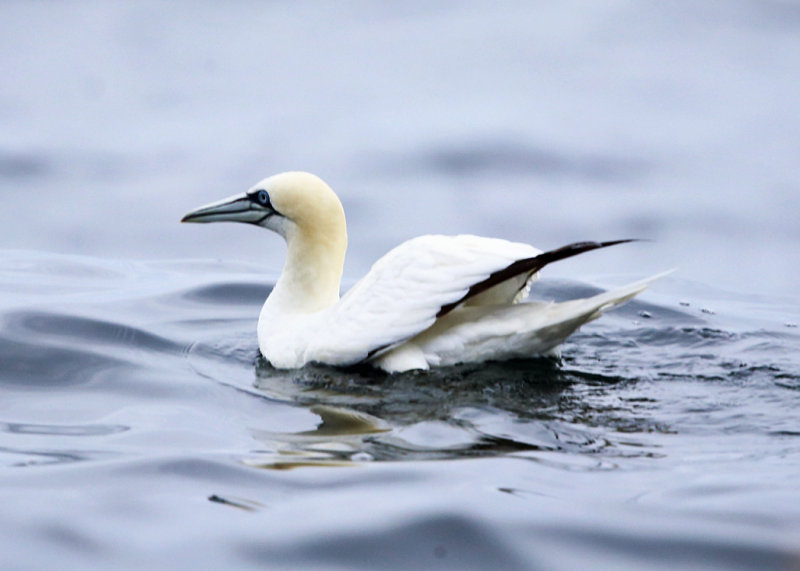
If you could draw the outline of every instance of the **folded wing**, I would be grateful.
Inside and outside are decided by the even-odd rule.
[[[410,240],[392,250],[376,262],[367,274],[348,291],[320,322],[308,346],[308,360],[344,365],[358,362],[390,349],[430,327],[437,319],[461,305],[512,303],[518,291],[526,287],[540,269],[547,263],[620,242],[582,242],[544,253],[530,245],[468,235],[454,236],[427,235]]]

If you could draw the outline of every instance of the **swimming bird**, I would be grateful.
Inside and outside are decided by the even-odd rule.
[[[257,329],[260,353],[277,369],[294,369],[312,362],[342,367],[366,362],[389,373],[457,364],[557,354],[557,347],[580,326],[643,291],[659,275],[587,298],[558,303],[522,302],[541,268],[549,263],[595,249],[632,241],[580,242],[545,252],[526,244],[469,235],[424,235],[404,242],[387,253],[341,298],[340,286],[347,243],[345,215],[340,199],[323,180],[307,172],[285,172],[262,180],[246,192],[204,206],[185,215],[181,222],[241,221],[269,229],[284,237],[288,250],[284,269],[260,312]]]

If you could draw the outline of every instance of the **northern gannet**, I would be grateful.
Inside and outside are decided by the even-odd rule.
[[[272,230],[283,236],[289,249],[283,271],[260,312],[257,329],[260,353],[277,369],[294,369],[312,362],[342,367],[365,362],[391,373],[457,364],[557,354],[557,346],[582,325],[644,290],[659,275],[584,299],[558,303],[522,302],[541,268],[550,262],[631,240],[575,243],[546,253],[527,244],[470,235],[425,235],[406,241],[379,259],[362,279],[340,298],[340,285],[347,242],[345,216],[342,204],[332,189],[317,176],[302,172],[286,172],[264,179],[247,191],[196,209],[183,217],[182,222],[242,221]]]

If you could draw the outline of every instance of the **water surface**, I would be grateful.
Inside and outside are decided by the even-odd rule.
[[[342,371],[316,366],[293,372],[275,370],[258,358],[253,329],[271,277],[248,265],[198,261],[134,263],[26,252],[7,252],[2,255],[0,358],[0,527],[7,538],[3,558],[5,568],[72,566],[282,566],[318,568],[498,567],[574,568],[591,562],[601,567],[790,568],[800,563],[800,507],[796,474],[800,471],[798,305],[776,299],[718,291],[670,277],[639,299],[587,326],[567,342],[561,361],[531,360],[388,375],[365,368]],[[593,283],[545,278],[533,291],[535,298],[562,299],[596,292]],[[595,281],[611,285],[633,276],[605,276]]]

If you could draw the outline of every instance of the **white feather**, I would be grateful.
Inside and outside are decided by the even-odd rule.
[[[307,360],[346,365],[367,358],[370,352],[397,345],[431,326],[436,320],[436,314],[443,305],[457,301],[465,295],[471,286],[517,260],[537,255],[541,252],[530,245],[468,235],[456,236],[429,235],[410,240],[393,249],[375,263],[368,273],[347,292],[342,298],[320,321],[308,339]],[[515,288],[504,302],[510,303],[517,292]]]

